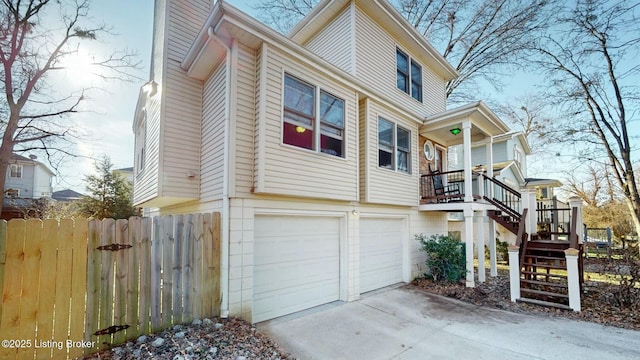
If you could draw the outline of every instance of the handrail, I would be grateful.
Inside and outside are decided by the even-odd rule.
[[[526,217],[529,210],[525,208],[520,219],[518,227],[518,232],[516,240],[516,244],[520,249],[520,261],[519,266],[520,272],[524,264],[526,255],[528,239],[528,235],[526,231]]]
[[[577,224],[577,214],[578,210],[575,206],[572,210],[571,221],[570,236],[569,234],[570,247],[574,249],[578,249],[578,245]]]
[[[484,177],[485,179],[490,181],[494,183],[505,190],[511,193],[515,196],[519,198],[521,198],[521,194],[517,191],[513,189],[509,186],[496,179],[492,177]]]

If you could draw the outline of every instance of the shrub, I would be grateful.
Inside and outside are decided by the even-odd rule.
[[[619,260],[609,261],[601,271],[601,274],[607,276],[613,283],[603,288],[600,295],[603,300],[613,304],[621,308],[634,308],[640,305],[640,259],[636,250],[626,249],[622,254],[622,258]]]
[[[431,277],[436,281],[446,281],[454,283],[458,281],[466,275],[466,260],[464,244],[457,239],[449,236],[441,235],[432,235],[428,240],[424,234],[415,235],[416,240],[420,242],[423,251],[427,252],[427,259],[426,264],[429,268]]]
[[[497,261],[508,261],[508,246],[509,246],[508,242],[504,241],[502,241],[498,238],[496,238],[496,249]],[[485,257],[488,258],[490,257],[490,250],[487,244],[485,247]]]

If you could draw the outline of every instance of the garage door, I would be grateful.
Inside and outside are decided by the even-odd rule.
[[[253,322],[259,322],[337,300],[339,296],[339,252],[340,218],[289,216],[256,216],[254,231],[254,289],[252,311]]]
[[[360,292],[362,293],[397,283],[402,281],[402,255],[403,221],[398,219],[361,218],[360,223]]]

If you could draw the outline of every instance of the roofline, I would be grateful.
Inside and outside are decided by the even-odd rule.
[[[347,72],[328,62],[302,46],[247,14],[224,1],[217,2],[196,38],[187,52],[181,64],[181,68],[186,71],[190,69],[208,42],[210,29],[215,32],[225,22],[240,27],[273,46],[279,47],[294,55],[298,55],[298,59],[308,64],[312,64],[324,70],[332,79],[340,82],[367,97],[373,98],[382,105],[394,110],[402,116],[404,116],[418,124],[423,124],[424,115],[400,108],[390,102],[382,95],[368,85]]]
[[[466,117],[477,111],[484,117],[490,120],[497,128],[503,132],[509,132],[509,127],[482,101],[479,101],[465,105],[425,117],[424,121],[425,123],[430,122],[449,120]]]
[[[424,36],[417,31],[388,1],[370,0],[363,0],[369,3],[373,3],[377,5],[388,14],[400,26],[406,30],[412,39],[422,47],[425,51],[435,62],[443,73],[445,81],[451,80],[459,76],[459,72],[426,40]],[[312,8],[311,12],[304,17],[301,21],[297,23],[294,27],[286,36],[291,39],[306,27],[333,2],[337,0],[323,0]],[[350,2],[357,3],[362,0],[350,0],[345,2],[345,5]]]

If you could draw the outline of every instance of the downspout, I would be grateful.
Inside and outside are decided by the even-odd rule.
[[[224,124],[224,145],[223,186],[221,220],[221,268],[221,312],[220,316],[227,319],[229,315],[229,214],[230,210],[229,187],[229,182],[230,174],[229,170],[230,160],[230,117],[231,96],[230,98],[232,84],[231,79],[231,49],[222,40],[218,38],[214,32],[213,27],[209,27],[207,31],[208,37],[224,48],[226,52],[225,59],[225,88],[226,88]]]

